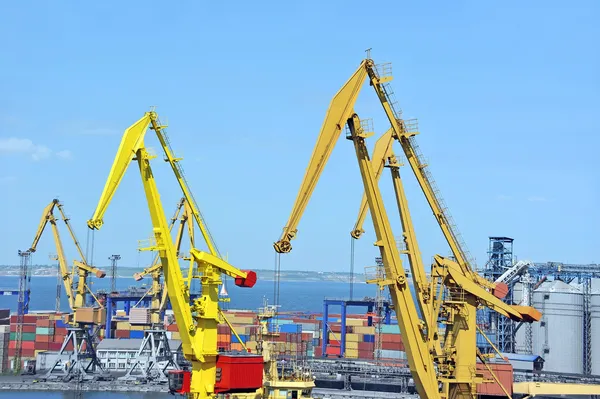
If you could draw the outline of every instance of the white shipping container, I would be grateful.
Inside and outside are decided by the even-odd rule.
[[[406,354],[404,351],[390,350],[381,350],[381,356],[382,358],[391,359],[406,359]]]

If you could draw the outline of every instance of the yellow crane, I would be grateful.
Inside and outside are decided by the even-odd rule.
[[[87,283],[88,274],[93,273],[96,277],[103,278],[107,274],[101,270],[87,264],[86,259],[72,227],[63,209],[63,205],[55,198],[52,202],[45,207],[32,244],[28,251],[32,253],[36,251],[39,242],[47,224],[50,223],[56,248],[60,271],[70,308],[75,314],[74,322],[76,322],[76,310],[85,306],[87,293],[91,294],[100,306],[102,306],[94,295]],[[58,209],[62,220],[66,225],[72,240],[78,252],[81,261],[74,260],[72,269],[70,271],[60,236],[56,218],[54,214],[54,209]],[[76,283],[73,279],[76,274],[78,277]]]
[[[205,398],[214,397],[218,390],[217,367],[217,325],[223,316],[218,306],[219,300],[219,287],[222,283],[221,275],[227,275],[235,278],[236,285],[243,287],[252,287],[256,280],[256,273],[249,271],[242,271],[219,258],[206,229],[200,228],[209,247],[210,253],[191,248],[190,255],[195,265],[194,278],[200,279],[201,287],[201,296],[190,305],[190,293],[179,265],[176,248],[171,237],[168,223],[150,164],[151,157],[144,144],[145,133],[150,126],[158,133],[163,131],[164,127],[160,125],[157,114],[151,110],[125,131],[98,205],[92,217],[88,222],[89,228],[96,229],[101,227],[104,214],[127,168],[133,159],[137,162],[153,227],[154,241],[148,249],[158,252],[168,294],[180,332],[184,356],[191,362],[191,372],[172,373],[171,387],[175,392],[184,393],[193,398]],[[204,226],[196,207],[193,211],[195,218],[199,225]],[[192,197],[186,184],[181,184],[186,199]],[[174,160],[170,146],[163,145],[164,150],[169,150],[167,159]],[[256,391],[244,386],[251,397],[257,395]],[[260,374],[262,377],[262,359],[260,365]],[[159,139],[167,136],[159,134]],[[231,394],[235,397],[243,394]],[[171,161],[172,166],[177,164]]]
[[[347,138],[353,141],[365,192],[366,202],[370,211],[384,269],[384,277],[374,282],[390,290],[407,355],[408,363],[420,397],[426,399],[449,398],[474,398],[476,394],[476,385],[483,380],[476,372],[476,338],[475,311],[478,306],[487,306],[513,319],[530,322],[540,318],[539,312],[533,309],[512,307],[504,303],[485,289],[493,289],[493,285],[481,282],[482,278],[471,269],[466,256],[456,258],[458,262],[436,256],[431,278],[426,289],[426,277],[422,282],[424,294],[417,299],[428,321],[420,319],[409,286],[379,189],[374,166],[368,154],[364,140],[372,135],[354,112],[354,104],[367,75],[393,125],[390,136],[399,135],[401,124],[388,97],[387,89],[383,84],[391,80],[391,76],[380,76],[372,59],[366,59],[333,98],[326,116],[297,197],[282,236],[274,245],[276,252],[283,253],[291,251],[291,240],[296,236],[298,224],[343,127],[347,124],[350,132]],[[441,352],[434,350],[436,344],[435,329],[426,326],[432,326],[442,320],[446,326]],[[426,276],[419,261],[410,262],[416,273]],[[380,144],[378,151],[390,155],[389,146]],[[458,240],[452,239],[453,251],[461,254],[460,248],[456,247]],[[408,215],[406,204],[399,203],[399,209]],[[413,254],[417,254],[416,239],[412,244]],[[423,300],[424,295],[434,299],[427,302]],[[403,199],[402,192],[397,191],[397,198]],[[437,217],[443,222],[444,212]],[[452,234],[444,223],[448,236]]]

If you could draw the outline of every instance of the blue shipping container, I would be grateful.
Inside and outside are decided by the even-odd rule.
[[[135,339],[139,338],[140,339],[144,338],[144,331],[132,330],[130,332],[130,338]]]
[[[329,323],[336,323],[340,322],[340,319],[338,318],[333,317],[329,317],[328,320]],[[323,317],[319,316],[321,317],[316,317],[316,320],[323,321]]]
[[[231,342],[234,343],[241,343],[233,333],[231,336]],[[239,335],[239,336],[242,341],[242,343],[246,343],[248,340],[248,335]]]
[[[312,341],[313,346],[317,347],[318,345],[319,347],[319,340],[320,342],[319,338],[313,338]]]
[[[375,335],[367,334],[365,334],[363,340],[364,342],[373,343],[375,342]]]
[[[61,320],[56,320],[56,327],[63,328],[69,327],[68,325]]]
[[[299,324],[284,324],[279,326],[279,331],[285,333],[301,333],[302,331],[302,326]]]

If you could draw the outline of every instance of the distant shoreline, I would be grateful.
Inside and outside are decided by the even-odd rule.
[[[326,278],[320,279],[306,279],[290,278],[286,278],[282,276],[280,282],[297,282],[302,283],[323,282],[349,284],[349,280],[345,281],[340,279],[330,279]],[[50,278],[57,279],[58,275],[32,275],[31,278]],[[267,277],[263,278],[259,277],[258,281],[274,282],[275,280],[271,277]],[[131,276],[117,276],[118,279],[130,279],[134,282],[138,282]],[[0,277],[12,277],[17,278],[20,276],[13,274],[0,274]],[[354,284],[368,284],[363,280],[355,279]],[[139,282],[146,281],[150,282],[151,278],[147,277]],[[109,279],[109,277],[106,277],[102,279]],[[98,277],[92,277],[95,279]]]

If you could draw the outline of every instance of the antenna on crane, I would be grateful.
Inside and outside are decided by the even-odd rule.
[[[364,51],[367,53],[367,59],[371,59],[371,52],[372,48],[369,48]]]

